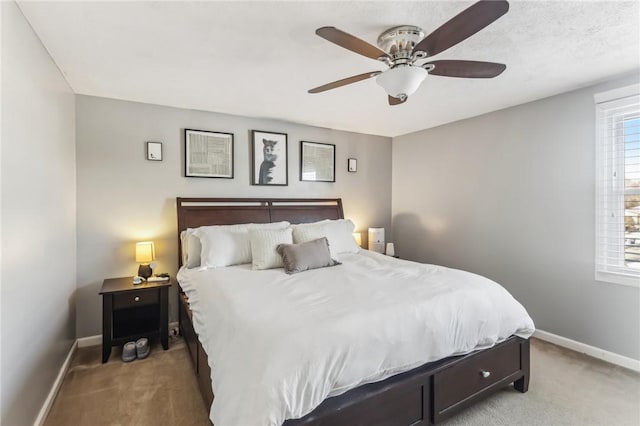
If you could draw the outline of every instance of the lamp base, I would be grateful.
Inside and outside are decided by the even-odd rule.
[[[138,276],[140,276],[146,279],[150,277],[152,274],[152,270],[151,266],[147,264],[148,265],[141,264],[139,267],[138,272]]]

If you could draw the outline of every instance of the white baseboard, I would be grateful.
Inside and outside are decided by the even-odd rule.
[[[551,333],[541,330],[536,330],[532,336],[541,340],[546,341],[571,350],[588,355],[595,358],[638,372],[640,372],[640,360],[638,360],[621,355],[599,348],[573,340]]]
[[[102,335],[95,335],[93,336],[89,336],[77,339],[78,348],[82,348],[91,346],[102,345]],[[171,336],[171,330],[178,329],[178,324],[180,324],[176,321],[168,324],[170,334]]]
[[[101,345],[102,343],[102,335],[93,335],[95,336],[90,336],[77,339],[78,348],[82,348],[92,346]]]
[[[51,388],[49,393],[42,406],[34,423],[34,426],[42,426],[51,408],[68,370],[73,356],[78,346],[78,341],[75,339],[67,355]]]

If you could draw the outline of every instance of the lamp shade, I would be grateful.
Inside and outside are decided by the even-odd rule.
[[[352,234],[358,246],[361,247],[362,245],[362,237],[360,232],[355,232]]]
[[[368,250],[373,251],[380,253],[384,253],[385,245],[385,228],[368,228]]]
[[[152,262],[155,258],[155,251],[153,242],[137,242],[136,245],[136,263],[147,263]]]
[[[413,94],[424,80],[428,73],[424,68],[418,66],[404,65],[400,65],[389,69],[382,73],[376,78],[376,82],[385,90],[387,94],[396,98],[400,98],[404,95],[409,96]]]

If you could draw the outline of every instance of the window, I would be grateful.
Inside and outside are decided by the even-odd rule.
[[[596,280],[640,287],[640,98],[638,86],[632,86],[605,93],[596,95],[596,162],[597,177],[596,188]]]

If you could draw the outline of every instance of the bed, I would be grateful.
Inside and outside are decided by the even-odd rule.
[[[533,330],[532,322],[521,336],[505,336],[487,344],[487,349],[469,348],[464,355],[449,356],[421,364],[399,373],[389,370],[380,376],[370,377],[357,386],[315,402],[311,411],[293,401],[287,403],[300,418],[287,418],[284,425],[354,425],[389,424],[406,425],[438,423],[509,383],[513,383],[515,389],[523,393],[527,391],[529,378],[529,342],[527,338]],[[178,234],[186,229],[209,225],[229,225],[241,223],[271,223],[285,220],[293,224],[306,223],[327,219],[338,220],[344,217],[341,199],[269,199],[177,198]],[[204,314],[196,309],[196,319],[188,295],[194,296],[192,279],[208,274],[222,284],[231,277],[244,276],[249,287],[250,275],[245,265],[236,267],[186,274],[181,268],[182,290],[179,295],[179,313],[180,331],[186,341],[203,398],[209,408],[214,400],[212,381],[216,382],[216,374],[212,376],[206,347],[217,351],[212,359],[223,356],[224,348],[214,349],[204,331]],[[431,273],[445,268],[415,264],[370,253],[345,256],[340,271],[363,267],[370,268],[397,262],[397,269],[406,268],[405,276],[415,270]],[[378,330],[383,337],[385,322],[376,317],[363,317],[368,327]],[[248,397],[233,400],[238,412],[245,403],[249,407],[257,402]],[[279,424],[286,418],[276,415],[258,423]],[[312,282],[315,275],[309,271],[298,275]],[[294,288],[304,289],[305,282],[298,277]],[[337,274],[338,268],[327,268],[322,274]],[[253,373],[247,367],[243,380],[251,379]],[[308,342],[320,353],[323,346],[315,342]],[[447,275],[459,273],[468,278],[471,274],[450,270]],[[278,358],[287,358],[287,352],[281,349]],[[215,293],[216,298],[228,297],[228,293]],[[312,396],[316,394],[304,388],[301,392]],[[265,379],[255,374],[256,382],[261,382]],[[228,416],[221,424],[233,423]],[[236,421],[255,422],[246,417]],[[286,275],[281,270],[270,274]],[[225,401],[222,393],[217,404]],[[492,286],[487,291],[500,291]],[[389,354],[380,354],[385,361]],[[230,381],[219,374],[218,379]],[[488,280],[475,276],[473,280]],[[200,330],[203,336],[198,336],[195,330]],[[182,267],[182,254],[178,260]],[[258,296],[268,298],[268,293]],[[224,309],[224,305],[219,305],[217,309]],[[254,284],[253,290],[261,289]],[[218,326],[213,322],[212,329]]]

